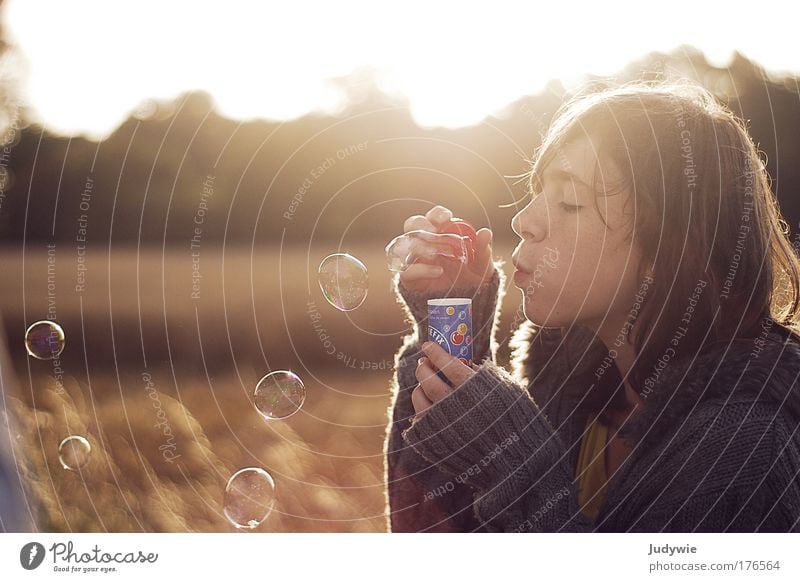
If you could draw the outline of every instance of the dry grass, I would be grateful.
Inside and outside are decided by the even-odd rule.
[[[15,452],[23,462],[23,474],[34,500],[36,522],[43,531],[232,531],[221,511],[225,481],[242,466],[264,466],[276,480],[276,506],[268,520],[256,531],[385,531],[381,423],[386,410],[388,382],[384,373],[349,379],[348,389],[363,388],[366,396],[340,396],[320,384],[308,383],[309,403],[299,414],[280,422],[265,422],[256,412],[235,376],[217,379],[211,387],[203,377],[181,380],[175,386],[168,369],[152,374],[169,427],[169,439],[158,424],[157,410],[140,377],[135,375],[94,377],[91,390],[68,380],[62,389],[47,375],[33,374],[31,384],[22,387],[23,397],[12,399],[12,411],[19,421]],[[68,434],[86,435],[92,446],[91,460],[79,473],[63,469],[58,460],[57,445]],[[174,459],[164,458],[163,450],[174,451]]]
[[[252,257],[248,254],[203,254],[202,300],[190,301],[191,260],[187,252],[137,254],[130,251],[89,255],[86,290],[76,293],[74,248],[59,250],[55,273],[58,320],[66,330],[63,388],[54,381],[52,364],[27,358],[21,353],[24,325],[47,316],[47,258],[42,253],[0,253],[0,295],[9,346],[20,381],[19,394],[9,401],[18,425],[15,447],[31,497],[37,526],[44,531],[233,531],[221,512],[226,479],[242,466],[262,466],[275,478],[277,492],[274,512],[256,531],[386,531],[383,450],[393,354],[408,329],[390,291],[390,281],[380,249],[357,254],[371,269],[370,293],[366,303],[353,313],[340,313],[324,303],[313,276],[321,254],[298,249]],[[302,411],[282,422],[266,422],[255,412],[250,395],[260,376],[273,369],[294,369],[305,381],[308,396]],[[58,443],[69,434],[84,434],[93,446],[91,461],[80,473],[62,469],[58,459]],[[308,315],[308,302],[313,300],[337,352],[329,355]],[[157,406],[145,387],[143,372],[150,374],[158,395]],[[158,425],[158,406],[163,410],[172,439]],[[504,330],[509,327],[516,305],[505,308]],[[177,457],[170,463],[161,452],[168,444]],[[363,361],[384,368],[377,371],[360,371]]]

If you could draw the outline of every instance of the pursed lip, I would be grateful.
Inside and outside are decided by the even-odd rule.
[[[516,269],[513,275],[513,280],[516,287],[523,288],[526,286],[528,281],[531,277],[531,273],[522,266],[519,261],[517,256],[512,256],[512,262]]]
[[[514,266],[516,270],[529,275],[531,272],[522,265],[519,261],[519,260],[518,256],[514,255],[512,255],[512,263]]]
[[[520,270],[516,270],[513,275],[513,279],[515,282],[526,281],[532,277],[530,273]]]

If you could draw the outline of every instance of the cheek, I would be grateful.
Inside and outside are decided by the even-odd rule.
[[[572,247],[567,250],[559,270],[560,274],[559,279],[564,286],[562,294],[563,298],[578,308],[583,304],[583,309],[601,309],[614,303],[617,296],[626,292],[629,280],[635,279],[637,256],[630,251],[630,245],[619,236],[612,238],[606,230],[604,238],[604,232],[591,232],[572,242]]]
[[[636,287],[637,270],[639,262],[639,255],[631,248],[630,243],[620,240],[606,242],[605,246],[598,244],[598,249],[595,253],[593,265],[587,265],[588,277],[597,269],[592,286],[593,298],[590,294],[589,300],[596,305],[612,306],[622,301],[627,301],[630,295],[630,290]]]
[[[608,253],[603,251],[608,242],[603,240],[602,233],[581,233],[577,236],[563,239],[560,245],[562,260],[559,268],[558,279],[565,284],[564,292],[573,295],[577,290],[583,296],[585,291],[596,284],[600,283],[608,269]]]
[[[618,303],[627,305],[628,288],[638,286],[635,281],[639,257],[634,253],[621,228],[615,232],[607,229],[604,224],[591,221],[581,221],[580,225],[568,223],[559,228],[553,226],[550,237],[539,247],[537,255],[529,263],[534,269],[534,280],[542,284],[530,288],[525,294],[525,313],[532,322],[541,324],[547,319],[548,325],[566,325],[575,317],[592,317],[614,309]]]

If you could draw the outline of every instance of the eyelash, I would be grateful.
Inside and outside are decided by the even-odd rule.
[[[573,214],[577,213],[580,208],[582,208],[582,206],[570,205],[560,201],[559,205],[564,211],[568,213]]]
[[[570,205],[560,201],[559,205],[566,213],[571,214],[576,214],[582,206],[578,205]],[[528,193],[532,200],[536,199],[540,195],[544,192],[539,188],[534,188],[531,181],[528,188]]]

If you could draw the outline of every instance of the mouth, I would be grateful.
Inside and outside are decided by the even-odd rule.
[[[512,254],[511,261],[515,268],[513,275],[513,281],[517,287],[522,287],[527,279],[530,277],[530,272],[526,270],[520,262],[518,256]]]
[[[521,265],[517,257],[512,257],[512,263],[516,269],[515,274],[519,273],[530,274],[530,271],[529,271]]]
[[[521,288],[525,286],[528,281],[531,277],[531,274],[528,272],[518,268],[513,275],[513,280],[516,286]]]

